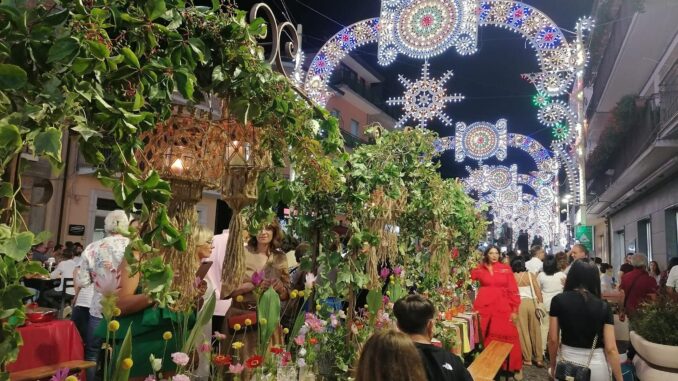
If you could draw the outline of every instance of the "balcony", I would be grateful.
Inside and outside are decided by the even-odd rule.
[[[342,133],[344,139],[345,145],[348,148],[353,149],[357,147],[362,144],[365,144],[367,141],[343,129],[341,129],[341,133]]]
[[[343,90],[348,90],[368,104],[365,111],[369,114],[376,114],[383,113],[395,119],[399,118],[398,113],[385,103],[382,88],[377,84],[369,85],[360,81],[348,71],[344,71],[338,70],[332,78],[331,86]]]
[[[671,67],[662,81],[660,85],[660,99],[661,103],[660,112],[660,124],[663,132],[664,131],[673,127],[675,129],[678,122],[678,60]]]

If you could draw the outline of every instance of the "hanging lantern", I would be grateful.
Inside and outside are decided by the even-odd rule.
[[[173,107],[172,115],[167,121],[158,124],[154,130],[146,132],[141,137],[144,143],[144,149],[137,156],[141,168],[147,173],[152,169],[157,171],[159,175],[170,183],[172,193],[168,208],[168,214],[174,225],[182,229],[189,225],[193,231],[197,226],[198,222],[195,206],[201,199],[203,190],[218,187],[223,165],[222,161],[214,159],[223,156],[225,142],[219,124],[214,122],[212,112],[194,107],[178,105]],[[187,252],[180,252],[173,248],[161,248],[160,250],[165,262],[171,266],[175,274],[181,274],[172,283],[172,291],[177,291],[179,296],[173,308],[180,310],[187,310],[191,308],[197,295],[193,274],[197,271],[199,264],[193,237],[190,233],[186,238],[187,244]]]
[[[224,152],[220,191],[223,199],[229,206],[233,212],[229,226],[229,239],[227,244],[222,276],[222,287],[229,293],[239,285],[245,272],[245,256],[243,234],[244,221],[241,213],[244,208],[257,200],[257,181],[260,173],[271,167],[272,163],[270,153],[265,151],[261,145],[260,129],[250,123],[244,124],[239,122],[228,114],[228,109],[224,108],[222,112],[221,130],[225,136],[226,143]]]

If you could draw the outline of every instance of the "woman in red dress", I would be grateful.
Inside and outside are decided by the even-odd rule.
[[[522,378],[521,370],[522,366],[521,348],[516,323],[521,300],[515,279],[510,267],[500,262],[500,254],[497,246],[490,246],[485,250],[483,260],[471,273],[471,278],[480,282],[480,287],[474,305],[474,309],[479,312],[481,319],[481,325],[485,348],[494,340],[514,344],[509,357],[508,369],[504,364],[504,370],[517,373],[516,379]]]

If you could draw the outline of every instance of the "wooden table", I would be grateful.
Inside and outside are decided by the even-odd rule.
[[[495,377],[504,363],[509,361],[509,355],[513,347],[513,344],[497,341],[490,342],[490,343],[473,362],[468,368],[468,370],[473,378],[474,381],[493,381]]]

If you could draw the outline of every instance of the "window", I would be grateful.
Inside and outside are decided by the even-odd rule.
[[[351,134],[355,136],[359,136],[359,122],[355,121],[356,120],[351,119]]]
[[[638,251],[646,255],[649,263],[652,259],[652,237],[651,220],[647,219],[638,222]]]

